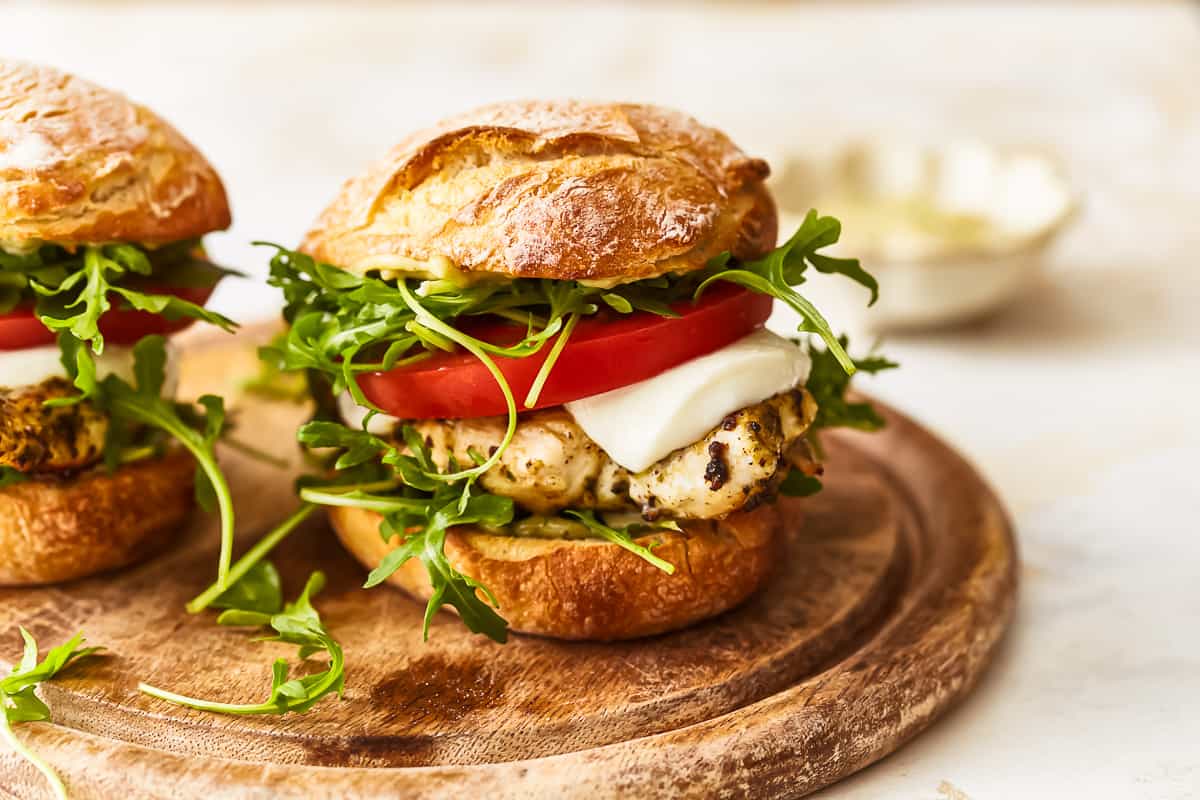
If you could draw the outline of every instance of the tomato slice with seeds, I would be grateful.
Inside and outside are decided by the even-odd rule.
[[[133,345],[144,336],[154,334],[166,335],[180,331],[190,326],[195,320],[191,318],[169,320],[162,316],[148,312],[116,307],[122,300],[114,296],[112,300],[114,307],[101,317],[99,327],[107,342],[116,345]],[[36,315],[31,304],[16,308],[0,317],[0,351],[11,351],[55,345],[57,340],[56,333],[47,328]],[[206,303],[215,287],[139,287],[142,291],[173,295],[198,305]]]
[[[696,304],[686,300],[671,306],[680,316],[672,319],[643,311],[622,315],[606,311],[580,321],[564,346],[533,409],[554,406],[650,379],[673,367],[733,343],[762,326],[772,311],[773,298],[729,284],[722,284],[709,289]],[[363,373],[356,379],[366,398],[388,414],[403,419],[469,418],[506,414],[507,408],[501,389],[484,364],[469,352],[441,353],[386,372]],[[526,410],[522,403],[553,346],[553,339],[536,354],[523,358],[493,357],[512,390],[519,410]],[[502,321],[474,320],[458,323],[463,330],[478,339],[499,345],[513,344],[523,339],[524,329]]]

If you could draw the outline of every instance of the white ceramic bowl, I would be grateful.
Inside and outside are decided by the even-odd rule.
[[[880,282],[880,300],[861,320],[865,327],[877,330],[939,326],[960,323],[995,310],[1017,297],[1040,271],[1047,247],[1071,216],[1076,204],[1056,162],[1047,156],[1028,152],[1003,151],[975,142],[962,141],[937,148],[878,143],[851,147],[825,169],[792,162],[775,189],[785,221],[796,219],[812,206],[843,221],[843,237],[834,252],[859,258]]]

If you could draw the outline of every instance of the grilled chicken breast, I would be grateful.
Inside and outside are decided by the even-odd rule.
[[[12,388],[0,387],[0,465],[28,473],[60,472],[87,467],[101,460],[108,424],[106,416],[86,402],[64,407],[51,408],[44,405],[45,400],[77,394],[74,388],[65,378],[53,378],[40,384]]]
[[[565,508],[639,511],[644,518],[714,519],[755,505],[771,495],[786,473],[787,457],[816,415],[816,403],[803,389],[793,389],[731,414],[700,441],[672,453],[642,472],[632,473],[615,463],[575,422],[569,413],[560,407],[531,413],[520,418],[515,435],[498,464],[481,477],[482,486],[492,493],[508,497],[535,514],[549,514]],[[470,451],[490,455],[501,442],[507,425],[503,416],[472,419],[421,421],[412,424],[431,449],[435,462],[444,470],[452,454],[459,464],[471,463]]]

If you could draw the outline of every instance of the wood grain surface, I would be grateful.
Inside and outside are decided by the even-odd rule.
[[[386,587],[362,591],[363,570],[339,547],[323,520],[314,520],[287,540],[275,557],[291,597],[311,569],[324,569],[330,581],[316,603],[347,654],[345,699],[328,698],[304,716],[228,718],[178,708],[137,693],[140,680],[186,694],[238,702],[261,700],[268,692],[270,661],[291,650],[248,641],[244,632],[216,627],[211,614],[188,616],[182,604],[211,581],[217,548],[213,520],[197,519],[171,551],[140,567],[58,588],[0,591],[0,654],[18,655],[17,623],[27,625],[45,646],[82,629],[109,654],[72,668],[43,690],[55,722],[23,725],[18,732],[63,773],[75,797],[439,797],[456,788],[491,797],[743,796],[794,797],[815,790],[891,752],[925,727],[974,684],[1012,615],[1016,557],[1009,524],[995,497],[968,464],[915,423],[885,407],[888,429],[879,435],[831,435],[827,489],[816,497],[791,503],[787,555],[764,591],[731,613],[681,633],[616,645],[572,644],[516,635],[505,647],[472,635],[449,613],[437,616],[428,643],[420,641],[421,607]],[[277,470],[226,451],[245,544],[295,507],[290,485],[294,470]],[[239,437],[294,459],[294,428],[305,412],[297,406],[241,397],[236,404]],[[184,371],[184,391],[224,390],[231,396],[254,360],[245,344],[194,348]],[[41,797],[46,788],[34,771],[7,751],[0,756],[0,796]]]

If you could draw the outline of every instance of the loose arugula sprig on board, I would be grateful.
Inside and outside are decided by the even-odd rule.
[[[173,320],[192,317],[231,332],[237,327],[231,319],[176,296],[146,290],[148,286],[211,287],[224,275],[237,273],[213,265],[200,256],[198,241],[184,241],[152,250],[126,243],[81,246],[74,251],[48,244],[21,256],[0,251],[0,314],[10,311],[22,302],[32,302],[37,317],[50,331],[56,331],[64,368],[79,394],[46,401],[53,406],[68,406],[88,400],[109,416],[109,430],[104,450],[104,464],[111,471],[127,460],[134,431],[139,425],[160,431],[181,443],[197,460],[196,498],[203,509],[220,511],[222,543],[217,582],[226,585],[232,551],[234,516],[230,490],[216,460],[213,446],[224,430],[224,409],[221,399],[208,394],[197,401],[203,412],[194,405],[175,403],[161,396],[165,378],[165,351],[162,336],[146,336],[135,347],[134,386],[112,374],[99,379],[94,358],[106,347],[99,320],[116,303]],[[3,486],[20,479],[0,474]],[[159,448],[132,448],[152,456]]]
[[[874,303],[878,284],[855,260],[833,258],[817,252],[838,240],[841,223],[812,211],[787,243],[756,262],[737,262],[727,253],[711,261],[705,269],[682,275],[667,275],[605,289],[576,282],[533,279],[485,280],[466,286],[450,281],[355,275],[276,245],[271,261],[269,282],[283,291],[289,330],[260,354],[278,371],[300,371],[322,377],[329,394],[347,393],[370,412],[359,431],[332,421],[315,421],[300,429],[300,441],[312,448],[335,448],[341,451],[333,467],[344,475],[334,486],[304,486],[299,494],[309,504],[363,508],[382,514],[381,536],[400,541],[368,578],[368,587],[382,582],[410,558],[421,559],[434,589],[425,614],[425,637],[434,612],[443,604],[453,605],[471,630],[504,642],[507,626],[487,589],[451,567],[443,551],[447,528],[466,523],[502,528],[513,520],[513,502],[480,491],[475,481],[498,462],[515,431],[518,407],[510,388],[491,357],[526,357],[554,344],[522,405],[531,407],[578,321],[605,308],[621,315],[640,310],[673,317],[672,303],[696,299],[715,281],[729,281],[782,300],[802,314],[801,331],[819,334],[847,378],[855,366],[821,314],[793,288],[806,280],[807,269],[846,276],[869,289]],[[367,432],[366,426],[377,410],[357,387],[356,374],[385,370],[457,347],[472,353],[490,370],[506,400],[509,421],[499,448],[462,469],[452,462],[440,471],[413,429],[402,428],[403,448]],[[593,535],[613,542],[668,573],[675,568],[634,541],[634,529],[607,526],[590,511],[566,511]],[[500,316],[525,329],[523,337],[508,346],[485,342],[463,331],[460,322],[484,315]]]
[[[20,630],[24,643],[23,658],[9,676],[0,680],[0,738],[42,773],[56,798],[66,799],[65,785],[52,767],[17,738],[12,728],[13,723],[50,720],[50,710],[35,692],[39,684],[52,678],[69,664],[103,649],[97,647],[83,648],[83,634],[79,633],[63,644],[48,651],[44,659],[38,661],[38,648],[34,638],[23,626]]]
[[[312,674],[290,679],[288,659],[279,658],[272,664],[272,681],[268,699],[262,703],[238,704],[192,698],[143,683],[138,686],[141,692],[165,701],[203,711],[237,715],[304,713],[325,696],[341,693],[344,686],[344,655],[341,647],[329,633],[310,600],[324,587],[325,577],[320,571],[312,573],[299,597],[293,602],[283,605],[280,575],[269,561],[259,561],[211,605],[225,609],[217,620],[219,624],[240,627],[269,627],[275,631],[274,635],[262,637],[259,641],[275,641],[297,645],[300,660],[306,660],[318,653],[327,653],[329,660],[327,669]]]

